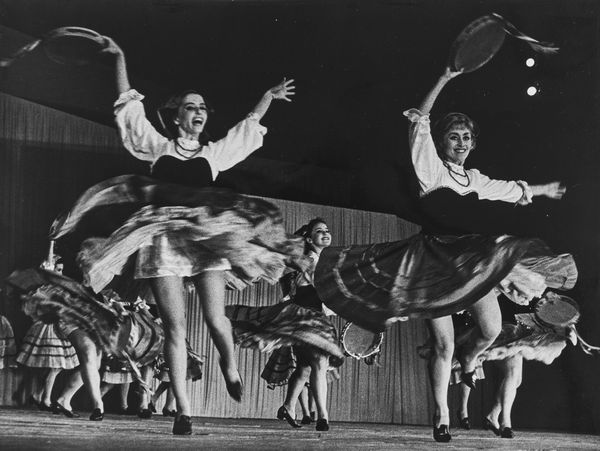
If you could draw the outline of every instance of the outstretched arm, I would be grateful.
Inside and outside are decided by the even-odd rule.
[[[445,70],[436,83],[426,96],[419,107],[419,111],[424,114],[428,114],[430,113],[437,98],[444,87],[449,81],[462,73],[461,71],[453,71],[447,66]]]
[[[270,106],[273,99],[281,99],[291,103],[290,95],[291,96],[295,95],[294,79],[287,80],[284,78],[282,82],[268,90],[262,97],[254,108],[252,112],[256,115],[258,120],[262,119]]]
[[[131,89],[131,86],[129,82],[124,53],[123,51],[113,39],[105,36],[106,47],[101,52],[115,55],[115,69],[116,83],[118,95]]]
[[[547,197],[551,199],[559,200],[563,197],[566,192],[566,187],[561,182],[555,181],[557,182],[553,182],[541,185],[530,185],[532,192],[533,197],[543,196]]]

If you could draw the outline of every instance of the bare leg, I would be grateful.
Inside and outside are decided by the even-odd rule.
[[[165,336],[164,352],[166,361],[170,370],[170,378],[177,403],[177,410],[180,415],[191,416],[191,408],[186,389],[187,356],[185,340],[186,336],[185,303],[183,282],[181,278],[172,276],[151,279],[152,288],[163,324]]]
[[[504,377],[499,388],[499,395],[501,406],[501,413],[499,419],[499,421],[501,428],[512,427],[511,420],[511,413],[513,404],[516,397],[517,391],[522,381],[522,374],[523,360],[521,355],[516,355],[501,362],[504,370]]]
[[[459,382],[458,387],[460,399],[459,415],[461,419],[469,417],[468,410],[468,404],[471,388],[465,384]]]
[[[175,400],[173,392],[170,386],[168,386],[167,389],[166,399],[165,404],[165,408],[170,411],[175,410]]]
[[[54,384],[55,380],[58,374],[63,370],[59,368],[50,368],[47,374],[44,383],[43,395],[39,401],[47,407],[51,405],[51,397]]]
[[[329,366],[328,357],[321,355],[311,361],[310,385],[316,402],[318,418],[328,420],[327,399],[327,370]]]
[[[125,412],[128,408],[128,396],[130,387],[130,383],[123,383],[125,384],[120,384],[120,408]]]
[[[116,385],[114,384],[105,382],[101,382],[101,389],[100,387],[101,396],[103,397]]]
[[[140,387],[140,391],[139,402],[138,408],[140,411],[149,408],[150,397],[147,391]],[[147,365],[141,368],[142,378],[146,384],[150,387],[152,382],[153,373],[153,369],[151,365]]]
[[[312,390],[309,389],[308,392],[309,403],[310,415],[312,420],[316,420],[316,404],[314,396]]]
[[[67,409],[71,410],[71,399],[84,383],[88,390],[92,400],[93,408],[99,408],[103,413],[103,404],[100,389],[100,378],[98,370],[101,358],[101,352],[97,349],[95,344],[89,336],[84,331],[77,329],[71,333],[68,337],[75,349],[80,362],[79,371],[74,371],[68,379],[62,393],[57,400],[61,404]]]
[[[298,400],[299,400],[303,416],[304,417],[309,417],[310,415],[309,404],[308,395],[309,389],[305,386],[300,393]]]
[[[290,415],[295,416],[296,402],[309,377],[311,370],[310,366],[298,366],[291,376],[288,382],[288,386],[284,406],[290,414]]]
[[[451,316],[444,317],[427,320],[427,324],[429,328],[431,337],[433,341],[433,354],[429,363],[430,380],[432,388],[435,405],[435,413],[434,426],[449,425],[450,423],[448,403],[448,387],[450,379],[453,354],[454,352],[454,329]]]
[[[475,371],[478,364],[478,357],[495,341],[501,330],[501,314],[497,298],[493,291],[492,291],[475,303],[469,310],[471,315],[478,326],[474,333],[474,339],[470,342],[470,346],[465,346],[465,350],[462,358],[463,372],[468,373]]]
[[[151,403],[156,404],[158,400],[164,391],[168,389],[170,384],[169,382],[161,381],[159,385],[152,396]]]
[[[225,295],[224,273],[221,271],[205,271],[195,277],[194,281],[203,306],[204,318],[209,330],[212,339],[220,355],[220,364],[222,372],[229,389],[231,384],[242,382],[239,374],[235,357],[232,330],[230,321],[225,315],[224,301]]]

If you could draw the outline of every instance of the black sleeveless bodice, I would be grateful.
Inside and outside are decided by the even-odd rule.
[[[213,184],[211,168],[207,160],[203,157],[199,157],[188,160],[181,160],[171,156],[161,156],[154,165],[152,171],[152,176],[157,179],[165,182],[197,187],[205,187]]]

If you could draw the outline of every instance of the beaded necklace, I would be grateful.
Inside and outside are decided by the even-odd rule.
[[[471,181],[469,176],[467,172],[463,173],[458,172],[453,169],[447,161],[443,161],[444,166],[446,167],[452,179],[458,184],[463,187],[467,187],[469,186]],[[462,181],[457,178],[456,176],[462,177],[463,179]],[[465,184],[465,180],[466,178],[466,182]]]

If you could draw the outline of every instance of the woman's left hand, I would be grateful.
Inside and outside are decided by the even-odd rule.
[[[566,192],[566,186],[559,182],[553,182],[545,185],[545,196],[551,199],[561,200]]]
[[[293,78],[287,81],[285,77],[282,82],[268,90],[268,93],[275,99],[281,99],[290,102],[293,100],[288,97],[295,95],[295,87]]]

